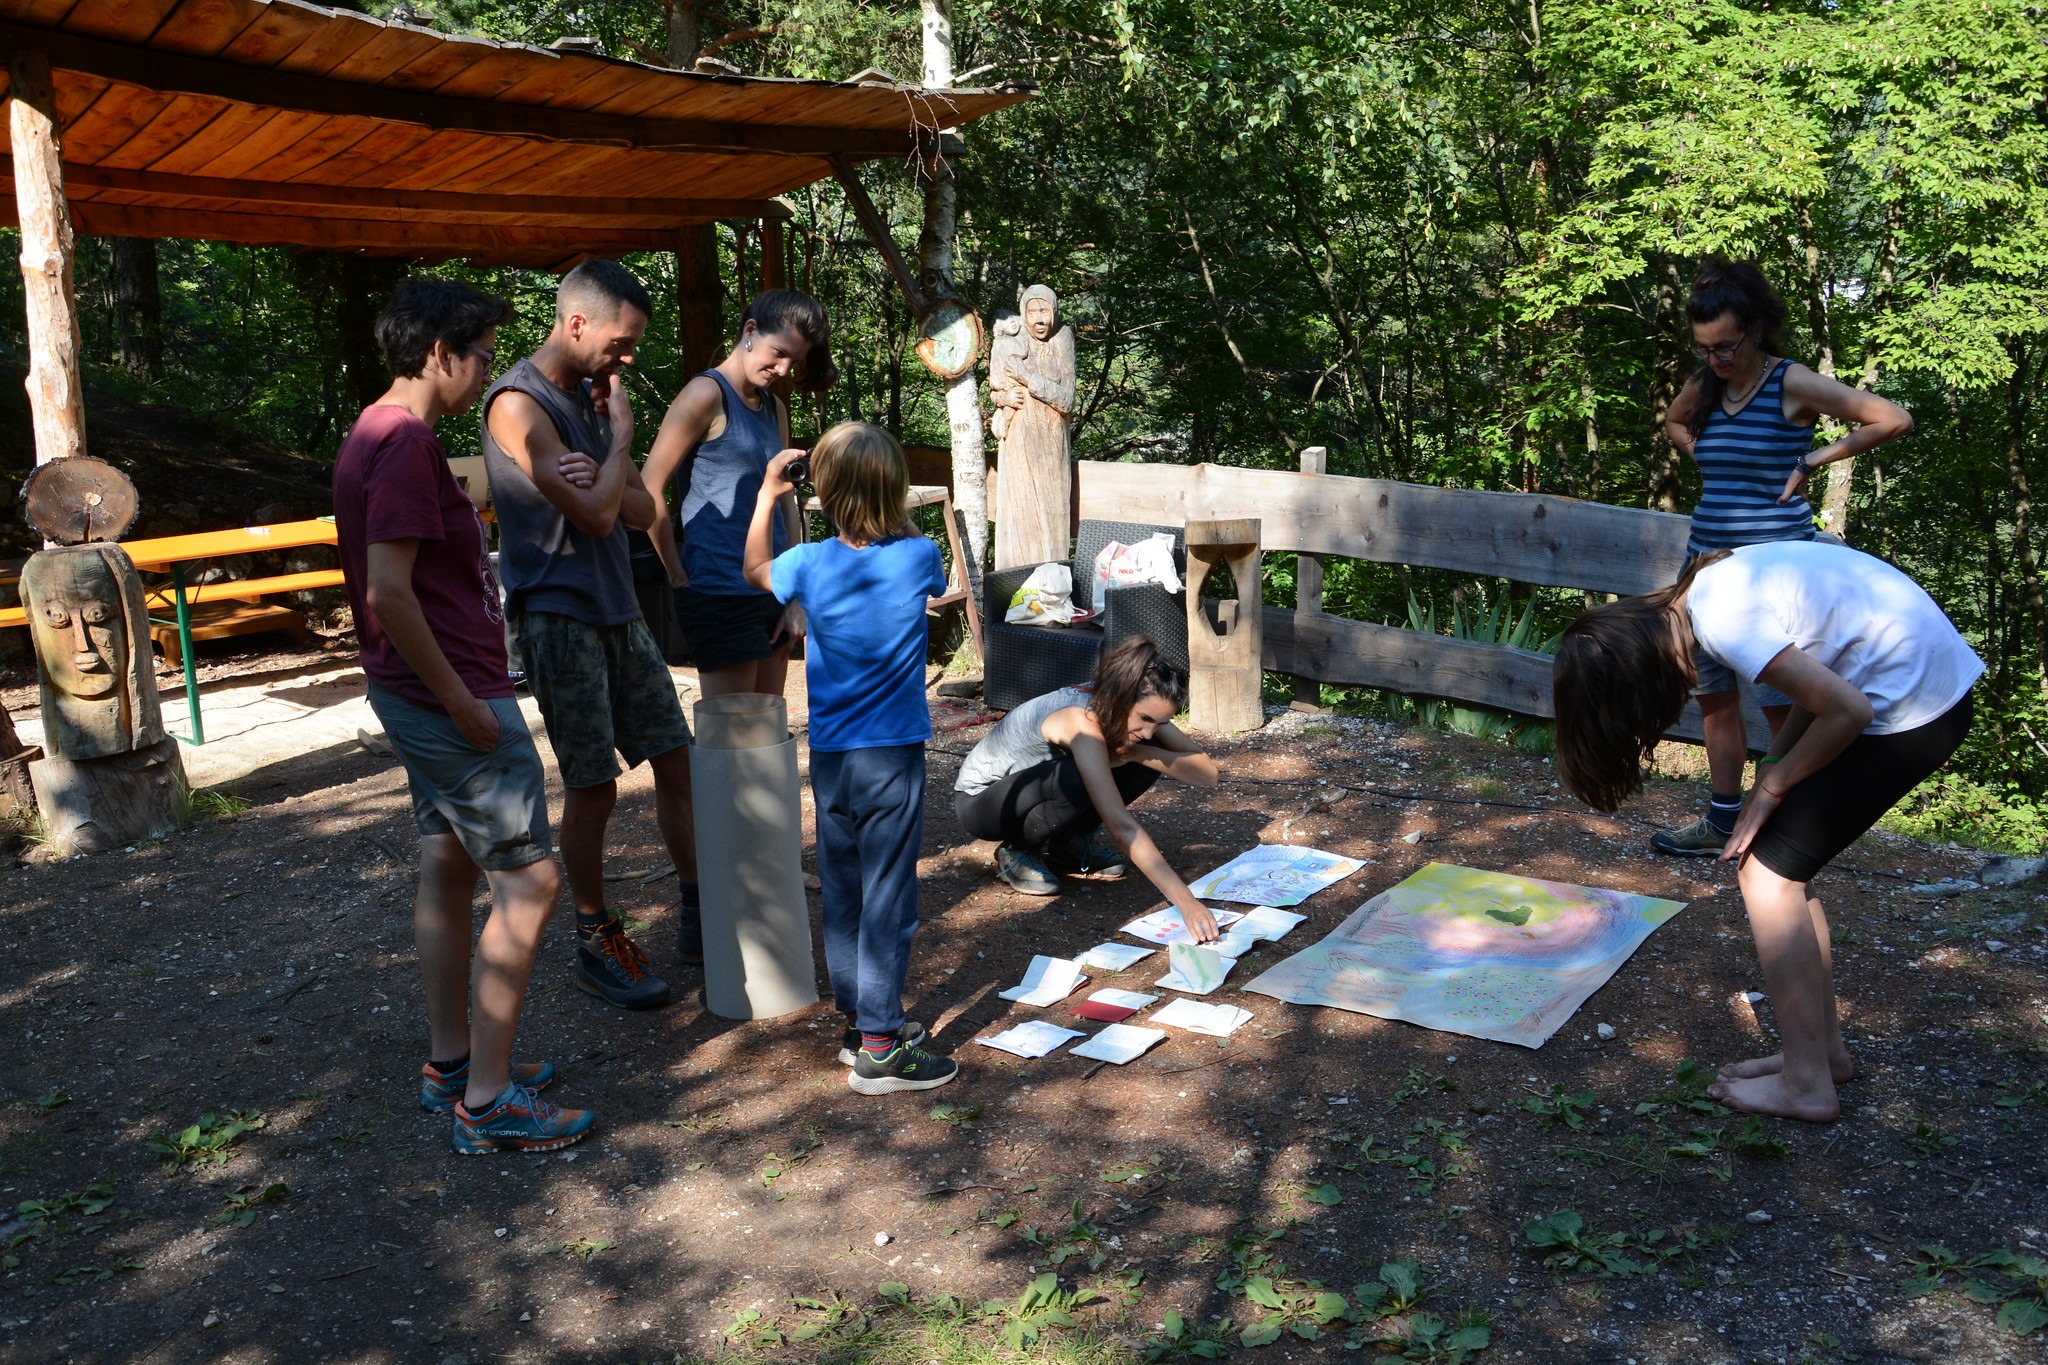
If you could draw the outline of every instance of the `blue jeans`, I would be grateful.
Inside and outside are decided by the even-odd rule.
[[[837,1008],[867,1034],[892,1035],[905,1023],[901,995],[907,971],[911,941],[918,925],[917,857],[921,849],[926,762],[922,743],[832,752],[813,751],[809,768],[816,809],[817,851],[823,903],[822,921],[827,965]]]

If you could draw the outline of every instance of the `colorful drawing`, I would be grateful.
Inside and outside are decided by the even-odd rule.
[[[1190,889],[1200,899],[1229,901],[1280,908],[1295,905],[1365,866],[1360,861],[1310,848],[1261,845],[1235,858],[1204,877],[1190,883]]]
[[[1325,939],[1268,970],[1243,988],[1294,1003],[1329,1006],[1531,1048],[1540,1047],[1655,929],[1683,909],[1685,903],[1433,863],[1365,903]]]

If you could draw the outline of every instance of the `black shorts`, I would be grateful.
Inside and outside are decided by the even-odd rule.
[[[1791,789],[1748,850],[1768,869],[1792,882],[1806,882],[1880,820],[1895,804],[1944,763],[1958,747],[1972,725],[1973,699],[1968,693],[1941,717],[1908,731],[1882,735],[1860,735],[1828,766]]]
[[[692,662],[700,670],[714,670],[762,660],[787,646],[787,641],[771,645],[771,638],[785,608],[771,593],[749,594],[709,594],[687,586],[675,590],[677,619],[690,647]]]

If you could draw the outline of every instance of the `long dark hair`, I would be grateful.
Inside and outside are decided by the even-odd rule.
[[[742,325],[751,321],[762,335],[788,334],[799,336],[810,344],[802,372],[795,385],[798,392],[823,393],[836,382],[838,372],[830,354],[830,324],[825,310],[815,299],[797,290],[772,289],[756,294],[743,312]]]
[[[1696,682],[1691,624],[1680,602],[1700,570],[1727,557],[1728,551],[1717,551],[1692,560],[1672,587],[1594,607],[1581,614],[1563,633],[1552,674],[1557,768],[1564,788],[1598,810],[1611,812],[1642,788],[1641,765],[1682,712]]]
[[[1097,666],[1089,709],[1097,720],[1112,757],[1122,753],[1127,746],[1129,715],[1137,703],[1149,697],[1159,697],[1171,703],[1177,713],[1187,705],[1187,677],[1175,667],[1148,637],[1133,634],[1102,653]]]
[[[1754,261],[1709,257],[1699,267],[1685,308],[1690,321],[1703,324],[1732,313],[1739,327],[1764,352],[1783,355],[1782,328],[1789,314],[1785,304]],[[1695,440],[1703,433],[1708,417],[1725,399],[1725,383],[1704,363],[1695,371],[1696,390],[1687,425]]]

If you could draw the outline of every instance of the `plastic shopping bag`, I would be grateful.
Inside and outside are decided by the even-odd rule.
[[[1055,562],[1038,566],[1012,596],[1004,618],[1006,623],[1032,625],[1064,625],[1070,623],[1076,614],[1072,599],[1072,575],[1066,564]]]
[[[1175,566],[1173,537],[1166,533],[1159,533],[1132,546],[1112,541],[1098,555],[1094,566],[1097,603],[1104,602],[1107,588],[1149,583],[1161,584],[1169,592],[1181,592],[1182,583]]]

